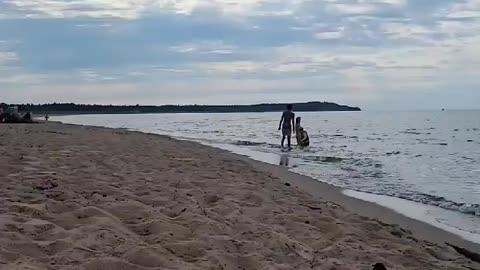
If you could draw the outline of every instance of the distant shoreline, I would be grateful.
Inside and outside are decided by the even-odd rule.
[[[169,105],[155,106],[133,105],[96,105],[65,103],[41,104],[37,105],[33,104],[8,104],[2,103],[0,107],[5,109],[11,106],[17,106],[20,111],[38,114],[54,114],[58,115],[73,114],[137,114],[160,113],[243,113],[276,112],[283,111],[287,104],[285,103],[266,104],[244,105]],[[343,111],[361,111],[360,107],[354,107],[328,102],[307,102],[305,103],[292,103],[294,111],[301,112]]]
[[[257,112],[253,111],[249,112],[83,112],[73,111],[69,112],[65,111],[66,112],[33,112],[33,114],[37,116],[42,116],[47,114],[50,116],[56,116],[79,115],[131,115],[154,114],[228,114],[257,113],[269,113],[282,112],[280,111],[273,111]],[[301,113],[318,112],[361,112],[363,111],[294,111],[295,113],[303,112]]]

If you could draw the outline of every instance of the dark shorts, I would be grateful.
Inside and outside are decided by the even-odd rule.
[[[291,128],[283,127],[282,130],[282,135],[285,136],[291,136],[292,132],[292,129]]]

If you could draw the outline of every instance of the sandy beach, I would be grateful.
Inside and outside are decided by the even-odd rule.
[[[479,265],[444,243],[446,242],[477,252],[479,246],[422,223],[410,220],[381,207],[341,195],[338,189],[289,172],[282,168],[261,163],[217,149],[186,141],[178,141],[167,137],[120,130],[59,124],[51,122],[27,125],[0,125],[1,146],[0,169],[1,178],[0,201],[0,269],[85,269],[89,270],[206,269],[251,270],[258,269],[280,269],[371,270],[374,263],[383,263],[389,269],[480,269]]]

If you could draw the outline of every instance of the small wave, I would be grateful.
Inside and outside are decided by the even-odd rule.
[[[245,141],[239,140],[241,141],[237,141],[232,144],[244,146],[255,146],[264,145],[268,144],[264,142],[259,142]]]
[[[355,159],[324,156],[323,157],[315,156],[313,157],[304,157],[304,160],[331,163],[338,163],[343,164],[340,168],[348,174],[348,179],[343,179],[343,175],[337,175],[337,182],[330,182],[330,183],[341,187],[363,192],[380,195],[384,195],[403,199],[454,211],[476,216],[480,216],[480,204],[468,203],[461,203],[449,200],[444,197],[432,195],[410,190],[398,191],[397,187],[389,185],[385,182],[378,186],[352,186],[352,180],[357,179],[382,179],[386,176],[384,172],[382,172],[383,166],[381,163],[368,159]],[[340,180],[348,180],[347,182],[343,182]],[[363,171],[362,168],[369,168]]]
[[[203,131],[200,133],[207,134],[223,134],[224,132],[220,130],[214,130],[212,131]]]
[[[326,163],[338,163],[343,161],[344,159],[345,158],[327,156],[311,156],[309,157],[305,157],[304,159],[308,161],[314,161]]]
[[[405,131],[398,132],[401,133],[406,134],[417,135],[421,135],[422,133],[414,131],[415,130],[409,130]]]
[[[460,203],[452,201],[440,196],[437,196],[421,193],[417,194],[397,194],[399,198],[410,200],[429,205],[431,205],[450,210],[472,215],[480,216],[480,204]]]
[[[447,143],[432,143],[432,145],[435,145],[446,146],[449,144]]]
[[[443,197],[428,194],[412,192],[405,191],[400,193],[393,191],[379,191],[364,189],[354,189],[353,190],[372,194],[381,195],[398,198],[423,204],[428,205],[435,206],[444,209],[462,213],[467,215],[480,216],[480,204],[454,202]]]

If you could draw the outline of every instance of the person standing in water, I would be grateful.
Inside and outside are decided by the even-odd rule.
[[[295,115],[292,111],[292,105],[290,104],[288,105],[287,106],[287,110],[283,112],[282,116],[280,121],[278,130],[282,130],[282,135],[281,146],[283,149],[284,145],[285,138],[287,138],[288,144],[288,149],[291,149],[291,140],[292,130],[294,134],[295,132]]]

